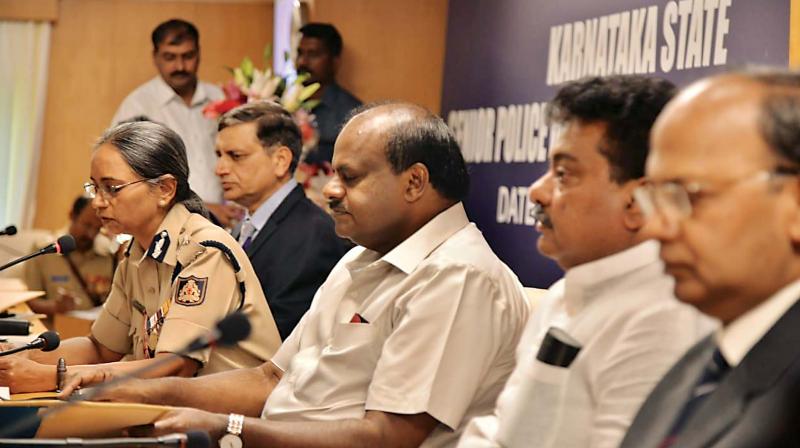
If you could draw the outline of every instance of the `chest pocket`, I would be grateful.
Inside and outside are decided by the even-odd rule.
[[[335,323],[328,345],[321,347],[310,347],[303,350],[292,360],[294,376],[295,390],[299,398],[305,402],[318,404],[323,403],[334,406],[365,402],[368,388],[376,365],[379,360],[385,337],[376,325],[355,323]]]

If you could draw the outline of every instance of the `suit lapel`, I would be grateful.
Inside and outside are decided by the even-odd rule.
[[[267,240],[268,240],[278,227],[279,223],[284,220],[292,209],[305,195],[301,185],[297,185],[282,202],[268,220],[264,228],[260,229],[255,239],[246,250],[247,255],[251,258]]]
[[[723,435],[740,417],[744,413],[749,402],[757,398],[776,385],[792,363],[800,356],[800,332],[796,331],[800,323],[800,302],[796,302],[755,345],[747,354],[739,365],[731,371],[714,392],[691,419],[682,437],[678,439],[676,446],[695,447],[708,446]],[[685,438],[687,442],[681,442]]]

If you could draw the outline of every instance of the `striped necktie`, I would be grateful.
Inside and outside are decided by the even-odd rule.
[[[699,380],[695,385],[690,396],[681,411],[676,418],[675,422],[668,434],[658,447],[660,448],[669,448],[674,444],[684,428],[689,419],[705,400],[709,396],[712,394],[726,374],[731,368],[718,348],[714,351],[711,359],[705,368]]]
[[[242,225],[241,231],[239,235],[239,241],[245,251],[248,248],[252,241],[252,237],[255,233],[256,229],[249,218],[246,218]]]

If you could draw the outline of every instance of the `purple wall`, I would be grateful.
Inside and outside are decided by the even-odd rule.
[[[711,32],[696,33],[695,36],[711,36],[708,46],[712,53],[710,66],[663,72],[660,62],[661,50],[666,41],[663,27],[668,7],[680,11],[681,4],[693,8],[693,2],[653,0],[647,1],[627,0],[565,1],[543,0],[450,0],[441,115],[447,119],[451,111],[546,102],[552,97],[558,86],[546,84],[551,27],[626,12],[632,17],[635,9],[657,6],[656,61],[652,76],[662,76],[682,85],[705,75],[748,64],[788,65],[789,0],[721,0],[729,23],[720,45],[728,51],[725,64],[713,65],[716,34],[719,30],[719,9],[711,15],[703,12],[703,29],[712,24]],[[526,286],[547,287],[562,274],[557,265],[536,253],[537,234],[533,227],[524,224],[498,223],[496,217],[499,186],[529,186],[546,168],[546,163],[525,162],[470,163],[473,185],[466,207],[470,216],[484,233],[495,251],[517,274]],[[680,13],[671,28],[678,39],[680,33]],[[686,14],[687,34],[692,22],[692,14]]]

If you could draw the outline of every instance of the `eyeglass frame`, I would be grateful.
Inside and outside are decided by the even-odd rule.
[[[160,180],[160,177],[139,179],[118,185],[101,186],[96,184],[93,182],[87,182],[83,184],[85,193],[92,199],[96,198],[99,192],[102,197],[107,200],[116,197],[121,190],[128,186],[144,182]]]
[[[635,189],[633,193],[634,198],[646,219],[651,219],[657,215],[666,216],[665,211],[673,211],[677,212],[676,216],[681,220],[692,216],[697,200],[704,196],[711,196],[722,193],[745,183],[762,180],[770,181],[780,176],[800,176],[800,167],[794,167],[778,166],[771,170],[760,170],[749,176],[735,180],[713,191],[708,191],[709,187],[698,181],[692,181],[685,183],[670,181],[658,183],[650,182]],[[678,193],[681,197],[677,200],[669,200],[670,204],[657,204],[656,195],[656,189],[662,189],[666,187],[673,187],[673,193]],[[663,194],[661,202],[665,201]]]

